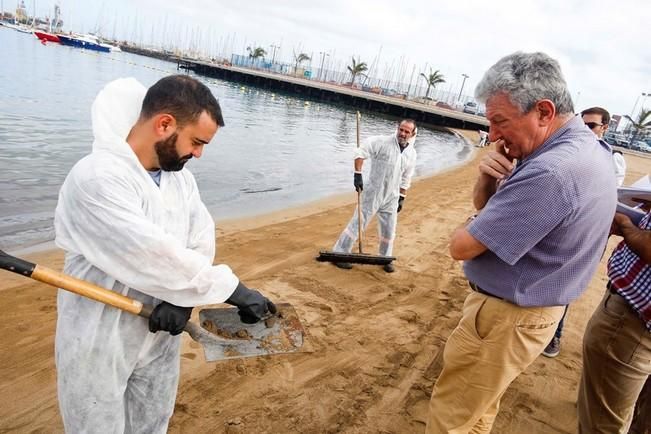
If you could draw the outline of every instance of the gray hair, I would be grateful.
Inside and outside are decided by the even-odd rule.
[[[574,113],[573,103],[559,64],[556,60],[541,52],[531,53],[516,52],[502,58],[486,72],[475,90],[475,97],[484,103],[491,97],[500,93],[507,94],[512,103],[519,107],[523,113],[528,113],[535,105],[538,100],[549,99],[554,103],[558,114]]]

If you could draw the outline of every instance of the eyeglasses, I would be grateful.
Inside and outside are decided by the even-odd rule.
[[[598,126],[603,126],[604,124],[593,122],[585,122],[585,125],[589,127],[590,130],[594,129]]]

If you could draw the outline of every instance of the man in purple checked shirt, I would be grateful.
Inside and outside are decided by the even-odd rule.
[[[543,53],[524,53],[518,52],[503,58],[487,71],[475,92],[477,99],[486,103],[486,114],[490,124],[490,139],[497,149],[486,154],[479,166],[479,177],[475,185],[473,201],[480,213],[453,232],[449,250],[453,258],[464,261],[464,271],[472,291],[465,300],[461,321],[447,341],[443,355],[443,368],[432,393],[427,433],[489,432],[498,411],[500,400],[510,383],[539,356],[553,335],[566,306],[584,291],[597,266],[606,243],[611,220],[616,208],[616,185],[610,149],[600,143],[579,117],[574,117],[572,100],[558,62]]]

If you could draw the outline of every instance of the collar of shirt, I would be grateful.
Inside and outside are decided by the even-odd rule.
[[[573,128],[579,127],[583,122],[579,117],[575,116],[571,118],[549,136],[536,150],[526,157],[522,159],[522,163],[530,159],[534,158],[544,152],[549,148],[553,146],[557,143],[557,138],[563,135],[569,130]]]
[[[401,146],[398,140],[397,135],[395,135],[394,138],[395,142],[398,146],[401,153],[409,146],[409,142],[407,142],[407,143],[403,148],[402,144]]]
[[[581,128],[583,126],[583,122],[581,118],[577,116],[574,116],[566,122],[558,129],[547,138],[547,140],[533,152],[525,158],[518,160],[514,169],[506,179],[510,178],[528,161],[542,154],[557,145],[558,143],[557,139],[568,132],[577,128]],[[607,143],[594,137],[610,152],[610,147]]]

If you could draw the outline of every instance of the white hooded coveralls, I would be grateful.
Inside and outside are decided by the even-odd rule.
[[[80,160],[69,173],[61,189],[55,215],[56,244],[66,252],[64,272],[148,304],[156,305],[162,300],[185,307],[224,302],[236,288],[238,279],[227,265],[212,265],[215,253],[215,224],[200,198],[195,180],[187,168],[177,172],[163,172],[158,187],[141,164],[126,141],[129,131],[137,121],[146,89],[134,79],[120,79],[108,84],[98,95],[92,107],[94,140],[92,153]],[[178,382],[180,336],[172,336],[167,332],[150,333],[146,319],[60,289],[58,295],[58,316],[55,347],[59,403],[66,431],[72,433],[165,433],[173,411]]]
[[[362,228],[365,230],[372,217],[377,214],[379,239],[379,254],[385,256],[391,256],[395,237],[397,221],[397,211],[400,189],[409,189],[416,165],[417,155],[413,145],[415,140],[415,136],[409,139],[409,144],[401,153],[396,134],[372,137],[362,143],[356,152],[355,159],[360,158],[370,160],[371,166],[370,174],[364,181],[364,187],[361,197]],[[342,233],[333,248],[335,252],[351,252],[358,235],[358,217],[356,208],[355,213]]]

